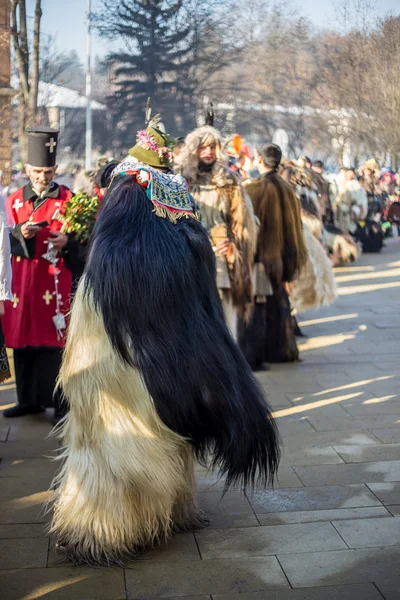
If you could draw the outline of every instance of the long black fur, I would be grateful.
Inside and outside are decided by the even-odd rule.
[[[123,360],[140,370],[160,418],[171,430],[190,439],[196,456],[202,462],[206,461],[210,452],[212,465],[220,469],[221,475],[226,475],[226,488],[232,485],[254,486],[273,482],[278,466],[280,453],[278,432],[261,388],[252,374],[247,362],[234,341],[226,325],[216,285],[214,255],[207,233],[200,223],[191,218],[183,218],[176,224],[155,215],[143,189],[130,177],[122,177],[110,190],[94,230],[90,254],[86,269],[86,293],[93,293],[96,309],[101,312],[109,339]]]

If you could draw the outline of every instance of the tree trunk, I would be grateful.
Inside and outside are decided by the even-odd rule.
[[[26,129],[26,119],[27,111],[24,96],[21,91],[19,96],[18,115],[18,134],[20,153],[20,158],[23,164],[26,164],[28,159],[28,137]]]
[[[34,124],[36,120],[38,99],[39,75],[40,33],[40,26],[42,13],[41,6],[41,0],[35,0],[35,10],[32,49],[32,56],[29,52],[26,7],[26,0],[11,0],[11,32],[13,39],[20,85],[18,118],[19,116],[19,139],[21,160],[25,163],[27,160],[28,142],[26,129]]]

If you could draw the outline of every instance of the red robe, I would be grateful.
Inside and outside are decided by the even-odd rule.
[[[53,319],[56,313],[55,280],[51,263],[42,257],[48,248],[49,231],[59,231],[62,226],[61,222],[53,218],[58,208],[61,213],[65,212],[65,204],[73,195],[67,188],[53,184],[53,188],[44,200],[37,199],[29,183],[6,198],[6,211],[10,226],[17,226],[11,236],[12,270],[12,283],[13,301],[6,303],[5,315],[2,321],[6,345],[14,349],[48,347],[64,347],[64,338],[59,338]],[[72,278],[70,270],[66,266],[60,256],[56,266],[59,270],[58,279],[58,288],[61,311],[65,316],[69,309]],[[31,219],[36,222],[48,221],[49,225],[38,232],[33,240],[25,240],[16,234],[19,230],[18,226]]]

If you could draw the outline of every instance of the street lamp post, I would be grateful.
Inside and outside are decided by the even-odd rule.
[[[88,0],[87,31],[87,52],[86,75],[86,132],[85,155],[85,166],[86,170],[90,170],[92,167],[92,105],[91,98],[92,94],[91,67],[92,41],[91,27],[92,25],[91,0]]]

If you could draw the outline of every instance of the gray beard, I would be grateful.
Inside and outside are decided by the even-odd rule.
[[[49,192],[52,186],[52,181],[50,184],[46,185],[42,191],[39,191],[33,182],[31,180],[31,186],[32,188],[38,196],[42,196],[46,193]]]

